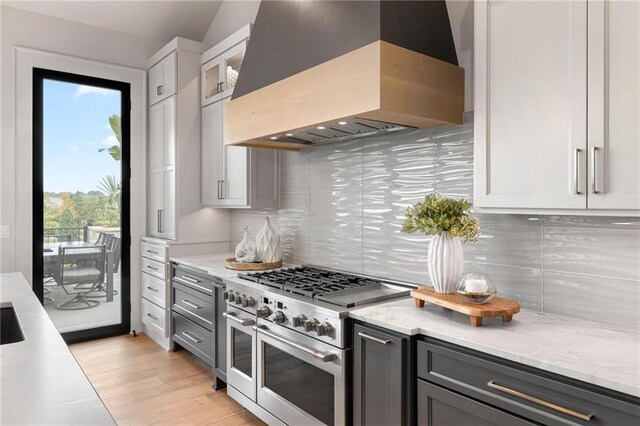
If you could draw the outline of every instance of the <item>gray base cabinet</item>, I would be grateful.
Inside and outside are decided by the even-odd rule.
[[[188,351],[214,371],[216,377],[213,389],[218,389],[226,387],[226,321],[222,315],[226,307],[223,295],[225,287],[221,279],[207,274],[206,272],[174,263],[171,284],[171,319],[172,341],[180,347]]]
[[[409,351],[409,338],[373,327],[359,324],[354,324],[354,334],[353,409],[353,425],[402,425],[409,424],[406,405],[410,380],[408,376],[408,365],[406,361]]]
[[[463,425],[475,426],[506,425],[515,426],[536,424],[524,420],[492,407],[451,391],[445,389],[422,380],[418,380],[417,390],[418,398],[418,426],[440,426]]]
[[[640,402],[637,398],[620,394],[561,376],[430,338],[425,338],[417,343],[418,409],[419,425],[484,424],[510,425],[519,424],[570,425],[605,425],[620,426],[640,424]],[[453,419],[470,419],[465,422],[447,421],[449,415]]]

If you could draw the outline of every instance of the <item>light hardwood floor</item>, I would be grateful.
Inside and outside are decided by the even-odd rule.
[[[70,345],[70,349],[111,414],[119,425],[141,425],[160,424],[183,425],[215,425],[232,426],[265,424],[226,395],[226,390],[212,391],[213,374],[183,351],[168,353],[143,334],[137,337],[122,336]]]

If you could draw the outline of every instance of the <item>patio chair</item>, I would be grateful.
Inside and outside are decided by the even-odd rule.
[[[112,273],[114,274],[118,272],[120,262],[121,258],[121,238],[113,236],[112,237],[108,246],[107,245],[107,250],[112,253],[113,258],[113,262]],[[102,298],[107,296],[107,289],[105,283],[101,282],[97,288],[89,294],[86,294],[85,297],[90,298]],[[113,295],[117,295],[119,291],[113,290]]]
[[[95,291],[104,280],[105,272],[106,246],[100,244],[99,246],[59,247],[59,253],[57,266],[54,275],[56,283],[69,295],[73,296],[73,298],[57,306],[58,309],[65,310],[77,310],[93,308],[99,305],[98,301],[87,299],[85,296],[89,293]],[[86,289],[78,289],[74,287],[78,284],[88,284],[91,286]],[[69,291],[66,286],[73,286],[77,292]],[[82,265],[77,264],[78,258],[82,258]]]

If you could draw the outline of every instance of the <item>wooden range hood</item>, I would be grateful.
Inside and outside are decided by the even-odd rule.
[[[231,145],[300,150],[314,143],[328,142],[407,128],[422,128],[441,123],[461,124],[464,110],[464,70],[458,66],[445,1],[266,1],[261,4],[246,55],[232,99],[225,107],[225,143]]]

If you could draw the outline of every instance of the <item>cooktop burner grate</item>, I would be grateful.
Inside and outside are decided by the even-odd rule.
[[[240,278],[299,295],[311,298],[320,298],[326,301],[330,300],[332,294],[346,294],[353,291],[354,300],[359,290],[375,289],[381,287],[384,281],[354,275],[311,267],[298,267],[267,272],[238,274]],[[341,305],[350,306],[354,305],[356,301],[351,302],[340,302]]]

